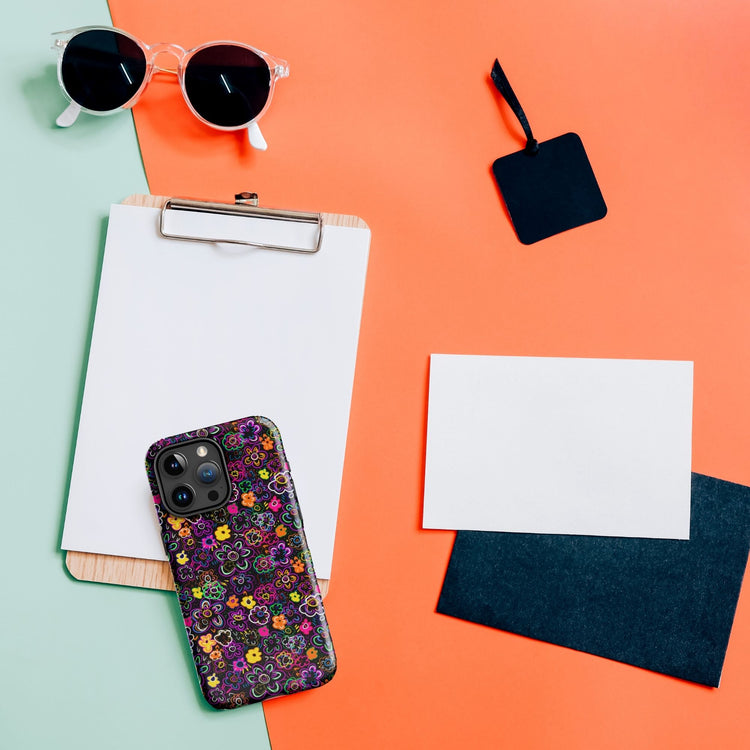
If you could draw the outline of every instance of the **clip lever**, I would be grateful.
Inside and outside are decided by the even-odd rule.
[[[308,254],[318,253],[322,245],[324,224],[322,214],[316,213],[258,207],[258,194],[245,192],[235,195],[235,204],[205,202],[178,198],[168,198],[161,211],[159,225],[159,234],[165,238],[204,242],[239,244],[258,248]],[[313,247],[309,248],[261,242],[233,238],[201,237],[174,233],[165,229],[165,220],[168,213],[175,211],[206,213],[237,217],[251,217],[276,221],[315,224],[317,228],[317,236]]]

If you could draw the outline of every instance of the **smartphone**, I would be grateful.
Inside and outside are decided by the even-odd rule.
[[[146,454],[146,469],[200,685],[207,702],[215,708],[226,709],[322,686],[335,676],[336,659],[318,585],[306,540],[299,506],[278,428],[268,418],[252,416],[155,441]]]

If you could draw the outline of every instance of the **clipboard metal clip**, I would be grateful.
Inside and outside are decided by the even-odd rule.
[[[159,234],[166,238],[202,242],[239,244],[264,249],[307,254],[318,253],[322,244],[324,223],[322,213],[305,212],[259,207],[257,193],[244,192],[235,195],[235,204],[206,202],[188,199],[174,198],[167,199],[161,210],[159,225]],[[275,244],[228,237],[223,238],[185,235],[169,231],[165,228],[167,213],[176,211],[206,213],[237,217],[252,217],[274,221],[315,224],[317,228],[317,234],[313,247],[298,247],[287,245]]]

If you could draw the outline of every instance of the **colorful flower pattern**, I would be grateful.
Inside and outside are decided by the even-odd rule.
[[[277,427],[264,417],[252,417],[168,438],[154,444],[147,453],[146,468],[200,683],[207,701],[216,708],[230,708],[320,686],[334,677],[336,661],[320,594],[303,531],[296,497]],[[213,439],[223,450],[232,481],[232,494],[225,508],[187,518],[174,518],[162,507],[154,471],[154,458],[165,447],[198,437]]]

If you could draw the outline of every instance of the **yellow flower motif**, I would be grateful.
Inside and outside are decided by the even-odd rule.
[[[255,647],[247,651],[245,656],[248,663],[253,664],[258,662],[262,659],[262,654],[259,648]]]
[[[209,632],[200,637],[198,641],[199,645],[206,654],[210,654],[216,644],[216,642],[213,638]]]
[[[242,598],[241,603],[242,606],[248,609],[252,609],[256,606],[256,602],[251,595],[247,595]]]
[[[229,525],[224,524],[216,528],[214,533],[217,540],[222,541],[229,539],[231,535],[231,531],[228,526]]]
[[[171,527],[175,530],[179,530],[184,522],[184,518],[178,518],[171,516],[167,516],[167,520]]]
[[[189,559],[187,554],[183,551],[182,551],[178,553],[177,554],[175,558],[177,563],[181,565],[187,563]]]
[[[211,687],[215,687],[219,684],[219,680],[217,676],[214,674],[212,674],[208,676],[207,680],[207,684]]]
[[[311,660],[311,661],[316,659],[318,655],[317,649],[313,648],[315,647],[311,647],[307,649],[306,654],[309,660]]]
[[[295,591],[290,594],[290,600],[296,603],[300,601],[301,599],[301,595],[296,591]]]
[[[195,599],[200,599],[203,597],[203,593],[201,588],[199,587],[196,587],[192,588],[192,593]]]
[[[258,474],[264,480],[269,478],[270,474],[268,470],[264,468],[264,469],[259,470]]]

